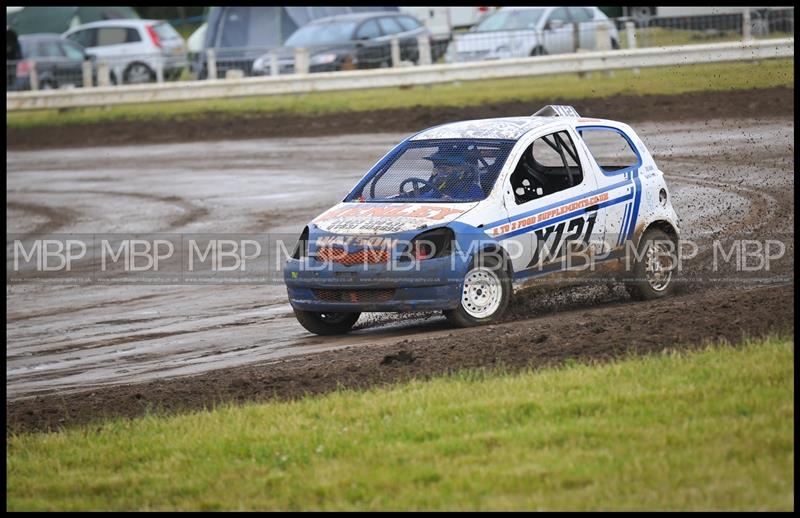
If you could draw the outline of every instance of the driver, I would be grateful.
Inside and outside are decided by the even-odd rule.
[[[436,152],[425,158],[433,163],[433,173],[429,180],[434,189],[430,189],[423,197],[436,198],[446,197],[456,199],[479,199],[483,197],[484,193],[480,186],[476,164],[471,164],[476,160],[467,160],[473,156],[466,157],[463,152],[442,150],[441,148]]]

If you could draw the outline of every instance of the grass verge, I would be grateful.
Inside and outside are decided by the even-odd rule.
[[[180,416],[117,420],[55,433],[13,435],[7,438],[7,510],[54,510],[379,509],[384,510],[449,509],[793,510],[793,353],[793,338],[772,338],[734,348],[714,347],[690,354],[665,354],[598,366],[572,364],[559,369],[515,374],[468,372],[428,381],[358,392],[345,391],[295,402],[232,406]]]
[[[575,74],[461,82],[402,89],[396,88],[257,97],[201,101],[191,101],[66,110],[48,110],[7,113],[7,129],[55,125],[86,124],[119,120],[184,119],[212,113],[239,117],[275,114],[312,115],[397,108],[432,107],[459,107],[492,103],[559,98],[564,99],[600,98],[615,95],[663,94],[674,95],[690,92],[793,86],[794,76],[793,59],[777,59],[751,63],[725,63],[642,69],[638,75],[629,70],[616,71],[610,78],[600,72],[581,77]]]

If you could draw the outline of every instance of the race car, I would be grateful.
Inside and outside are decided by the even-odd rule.
[[[451,324],[464,327],[491,323],[503,316],[516,289],[567,282],[623,280],[634,299],[662,298],[672,291],[677,273],[675,253],[679,240],[678,221],[664,177],[640,137],[625,123],[580,116],[572,106],[548,105],[528,117],[510,117],[456,122],[429,128],[406,138],[379,160],[340,203],[319,215],[304,228],[283,270],[288,297],[298,321],[310,332],[325,335],[349,332],[362,312],[442,311]]]

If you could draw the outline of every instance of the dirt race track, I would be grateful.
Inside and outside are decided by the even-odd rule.
[[[698,281],[667,300],[636,304],[618,287],[565,288],[552,294],[519,293],[503,323],[484,328],[455,330],[439,315],[363,316],[354,332],[342,338],[320,338],[306,332],[293,319],[283,285],[64,285],[41,283],[7,284],[7,428],[34,430],[89,421],[100,416],[137,416],[149,409],[193,409],[228,400],[240,401],[326,392],[339,386],[362,387],[465,368],[501,366],[512,368],[557,364],[571,358],[602,361],[634,352],[655,352],[725,339],[732,342],[769,333],[793,333],[794,129],[793,108],[784,116],[709,119],[693,116],[692,107],[684,105],[685,120],[636,123],[635,127],[666,174],[684,231],[702,240],[746,232],[750,239],[776,239],[786,243],[787,253],[756,281],[728,276],[725,282]],[[319,137],[11,152],[7,154],[7,230],[8,234],[158,232],[193,233],[230,232],[297,234],[309,219],[339,200],[370,166],[404,135],[372,134]],[[699,274],[710,266],[711,254],[704,248],[690,269]]]

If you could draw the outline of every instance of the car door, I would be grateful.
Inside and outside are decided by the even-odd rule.
[[[79,86],[83,86],[83,64],[86,56],[82,48],[70,41],[63,40],[59,43],[66,58],[62,63],[61,68],[61,76],[65,78],[65,82]]]
[[[636,226],[641,196],[641,183],[638,177],[639,168],[643,162],[633,143],[622,129],[608,125],[587,123],[576,127],[579,138],[578,145],[584,149],[589,158],[586,166],[594,170],[598,183],[598,188],[607,193],[607,198],[604,202],[605,221],[603,238],[606,252],[620,251],[626,238],[632,236]]]
[[[596,49],[597,45],[596,38],[596,27],[598,23],[593,20],[593,14],[590,8],[584,7],[570,7],[568,10],[573,23],[578,24],[579,42],[579,48],[587,50],[591,50]]]
[[[510,20],[510,30],[506,33],[508,40],[506,45],[501,42],[498,53],[502,57],[525,57],[533,55],[539,55],[542,48],[540,38],[540,33],[537,29],[543,13],[544,9],[520,9],[515,11],[512,20]],[[503,56],[504,53],[508,53],[508,56]]]
[[[429,38],[430,34],[419,22],[412,18],[407,16],[399,16],[394,18],[402,27],[402,33],[398,35],[401,39],[401,53],[402,59],[407,59],[417,63],[419,62],[419,48],[417,40],[418,36],[425,36]]]
[[[125,75],[127,67],[132,60],[140,58],[140,56],[130,55],[134,47],[128,44],[129,38],[136,38],[140,39],[136,30],[123,27],[102,27],[98,29],[96,47],[96,52],[106,60],[117,78],[127,81]]]
[[[63,67],[65,57],[60,46],[58,41],[54,39],[43,39],[37,43],[36,56],[36,66],[40,88],[56,88],[64,82]]]
[[[543,46],[546,53],[549,54],[570,53],[575,51],[575,43],[574,26],[568,13],[568,9],[564,7],[559,7],[550,12],[544,25],[543,36]]]
[[[389,43],[389,55],[391,59],[391,45],[390,43],[393,38],[398,38],[400,49],[400,61],[413,61],[416,57],[417,44],[413,38],[404,38],[404,31],[402,27],[394,17],[382,17],[377,19],[383,34],[382,39]]]
[[[389,43],[381,40],[382,31],[376,18],[364,21],[356,30],[355,37],[359,45],[356,52],[358,64],[358,68],[378,68],[391,61]]]
[[[579,253],[588,254],[589,245],[601,242],[603,237],[604,213],[601,208],[596,175],[587,166],[586,152],[576,146],[577,136],[567,124],[560,128],[539,132],[519,144],[525,148],[513,170],[504,181],[504,203],[509,221],[492,230],[492,235],[500,241],[511,257],[516,280],[564,269],[571,264],[575,265]],[[563,262],[570,251],[570,263]]]

